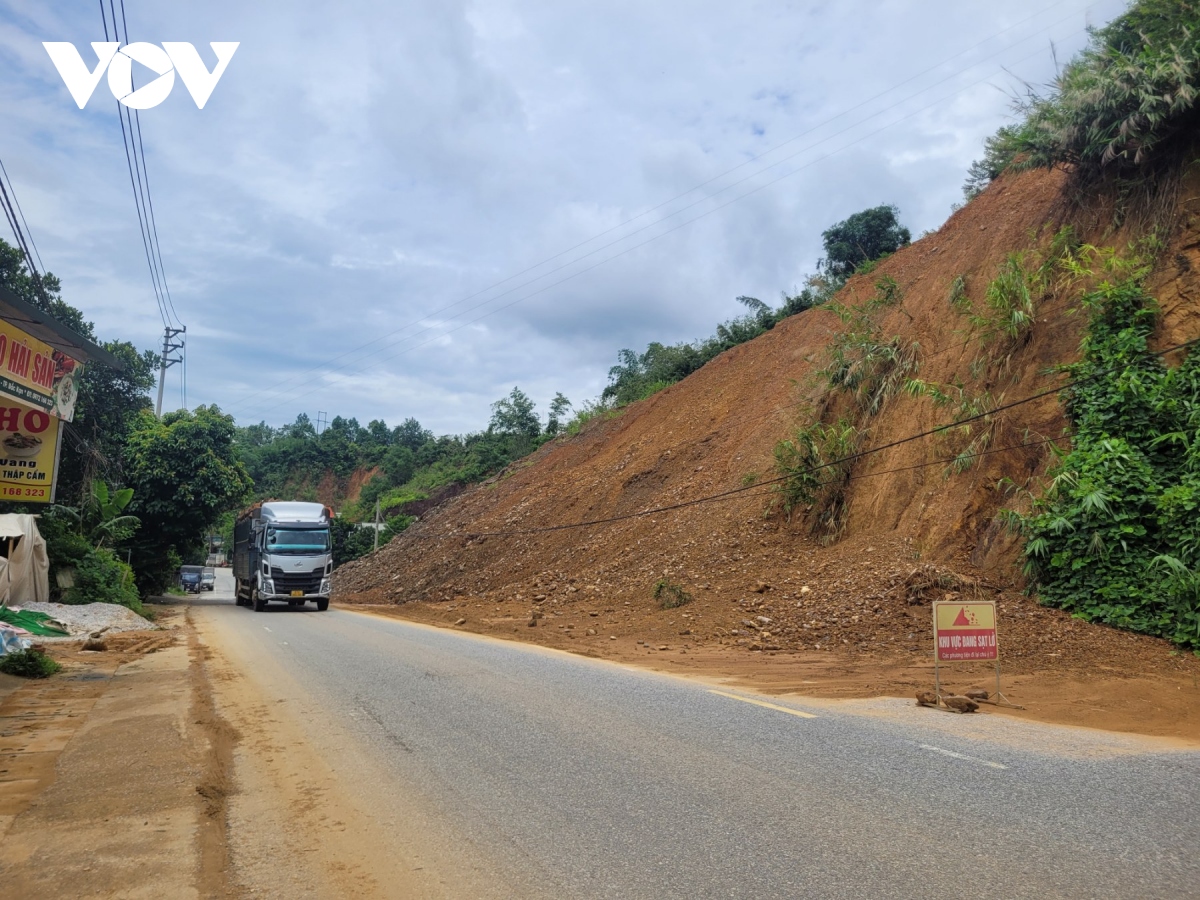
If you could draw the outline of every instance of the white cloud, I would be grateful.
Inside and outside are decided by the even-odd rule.
[[[825,227],[866,206],[895,201],[914,233],[941,224],[984,137],[1005,121],[1004,65],[1033,82],[1052,77],[1051,39],[1064,59],[1082,43],[1085,14],[1094,25],[1118,13],[1121,3],[1024,0],[986,7],[950,1],[801,4],[698,2],[541,3],[533,0],[294,2],[143,3],[128,6],[134,40],[240,40],[240,49],[202,112],[182,90],[140,116],[163,256],[176,308],[189,326],[189,402],[217,402],[244,420],[288,421],[303,411],[399,421],[412,415],[437,432],[461,432],[485,426],[491,402],[519,384],[543,405],[559,389],[578,404],[600,392],[619,348],[705,337],[720,320],[741,312],[733,297],[745,293],[773,302],[814,267]],[[156,347],[161,333],[136,219],[114,102],[102,86],[85,112],[74,107],[39,42],[102,40],[98,10],[0,1],[0,108],[6,109],[5,159],[47,266],[62,278],[68,299],[95,319],[100,334]]]

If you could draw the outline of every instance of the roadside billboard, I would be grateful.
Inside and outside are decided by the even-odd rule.
[[[0,402],[6,399],[29,405],[66,422],[72,421],[78,391],[78,380],[83,370],[83,363],[52,347],[6,320],[0,320]]]
[[[62,426],[60,420],[45,410],[0,401],[0,500],[28,503],[52,503],[54,498]]]

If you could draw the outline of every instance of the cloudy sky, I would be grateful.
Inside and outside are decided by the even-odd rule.
[[[198,109],[180,81],[164,103],[139,115],[165,273],[177,316],[188,327],[187,404],[216,403],[243,423],[292,421],[301,411],[398,422],[412,415],[437,433],[461,433],[486,426],[490,404],[518,384],[544,408],[557,390],[578,404],[599,395],[619,348],[702,338],[741,309],[733,298],[746,293],[774,303],[815,268],[823,229],[864,207],[895,202],[915,236],[944,222],[984,138],[1007,120],[1010,96],[1024,81],[1043,85],[1086,40],[1085,26],[1103,24],[1124,8],[1120,0],[746,2],[519,0],[353,0],[349,2],[124,0],[130,41],[189,41],[214,65],[209,40],[241,44],[204,109]],[[99,336],[157,348],[163,331],[139,230],[115,100],[103,80],[85,109],[78,109],[40,42],[71,41],[94,67],[90,42],[105,39],[97,0],[0,1],[0,152],[45,266],[62,279],[65,297],[95,322]],[[183,405],[180,366],[168,372],[165,409]],[[140,84],[153,75],[134,64]]]

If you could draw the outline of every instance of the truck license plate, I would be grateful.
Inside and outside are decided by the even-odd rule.
[[[290,595],[293,597],[303,597],[305,593],[301,590],[293,590]]]

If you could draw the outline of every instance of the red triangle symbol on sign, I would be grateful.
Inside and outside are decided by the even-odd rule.
[[[952,624],[955,626],[969,626],[972,624],[965,614],[965,607],[960,609],[960,612]]]

